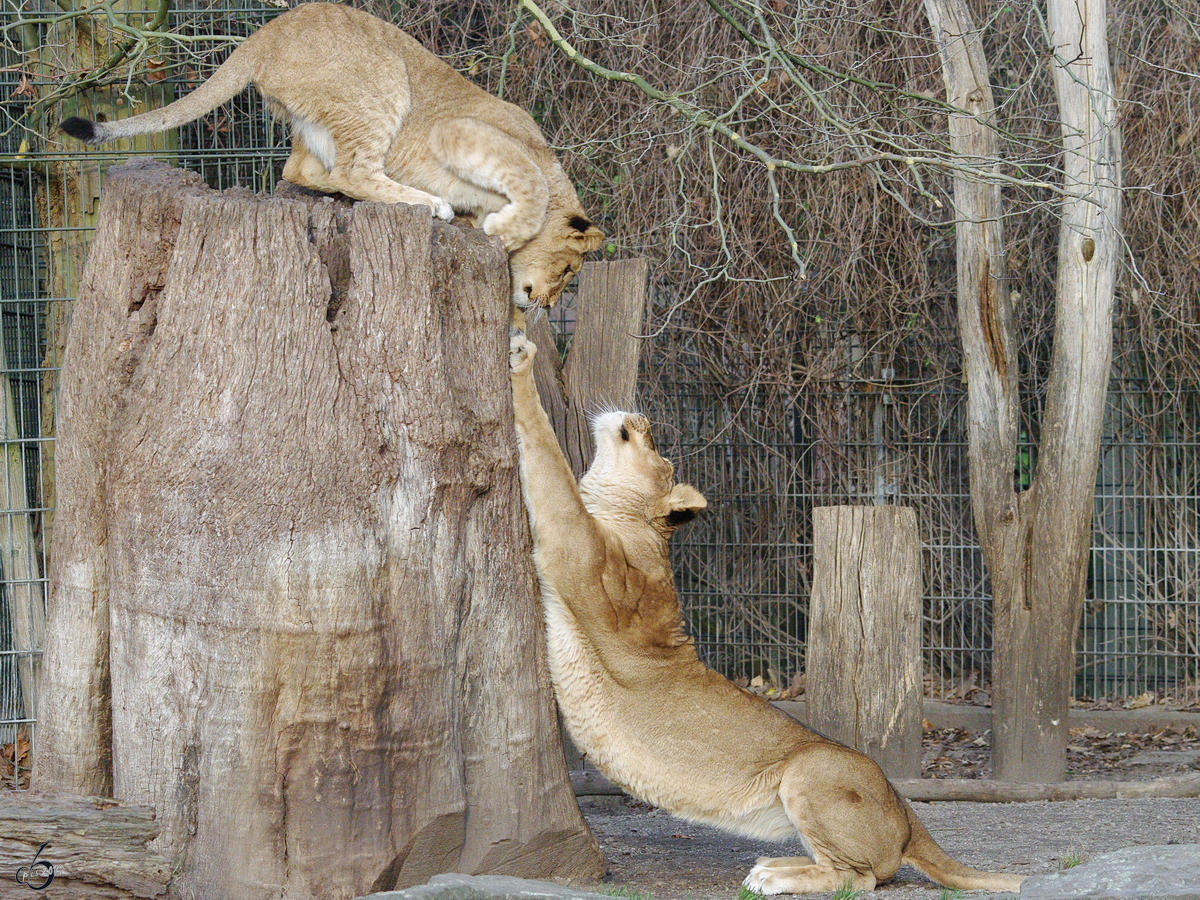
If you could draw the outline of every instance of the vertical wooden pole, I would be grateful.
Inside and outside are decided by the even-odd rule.
[[[576,319],[567,359],[560,364],[557,353],[540,352],[535,359],[535,373],[540,393],[564,453],[577,478],[589,467],[593,452],[589,417],[599,409],[614,408],[632,411],[636,406],[636,389],[641,343],[638,337],[645,318],[649,264],[645,257],[620,260],[588,262],[581,268],[574,312]],[[530,323],[530,336],[539,348],[554,347],[553,333],[545,315]]]
[[[920,546],[915,513],[909,508],[885,506],[847,506],[814,508],[814,574],[807,656],[808,710],[811,725],[822,734],[860,750],[879,763],[889,778],[911,778],[920,776],[922,703]]]

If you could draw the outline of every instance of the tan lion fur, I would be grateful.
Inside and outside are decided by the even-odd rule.
[[[499,236],[510,255],[514,303],[519,307],[552,306],[581,265],[583,254],[600,246],[604,236],[584,215],[574,188],[532,118],[526,112],[481,90],[392,24],[350,7],[331,3],[305,3],[277,17],[246,39],[204,84],[168,106],[126,119],[100,123],[75,117],[62,121],[63,131],[91,145],[179,127],[225,103],[252,83],[291,127],[292,150],[282,173],[286,180],[317,191],[342,193],[354,199],[429,206],[435,215],[447,221],[456,213],[469,217],[491,235]]]
[[[535,347],[520,333],[511,340],[510,367],[523,488],[534,538],[534,557],[541,584],[552,678],[561,712],[573,739],[604,774],[632,794],[685,819],[766,840],[800,840],[809,856],[760,859],[744,881],[747,887],[766,894],[874,888],[908,862],[942,885],[955,889],[1018,890],[1021,876],[981,872],[956,862],[941,849],[875,763],[861,753],[820,736],[702,664],[684,630],[666,547],[673,530],[705,508],[706,500],[692,486],[674,483],[672,465],[656,452],[647,419],[639,415],[611,411],[594,420],[595,462],[576,485],[540,402],[531,371]]]

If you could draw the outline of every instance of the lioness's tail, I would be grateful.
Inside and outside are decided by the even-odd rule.
[[[962,890],[1019,891],[1024,876],[988,872],[972,868],[954,860],[936,843],[909,805],[905,803],[911,834],[910,840],[904,851],[903,861],[918,869],[930,878],[948,888]]]
[[[254,53],[245,52],[251,37],[237,48],[212,76],[187,95],[164,107],[132,117],[103,123],[73,116],[61,121],[60,128],[67,134],[87,144],[100,144],[141,134],[161,132],[178,127],[194,120],[235,97],[254,79],[255,69]]]

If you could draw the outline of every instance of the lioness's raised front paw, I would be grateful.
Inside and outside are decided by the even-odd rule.
[[[537,351],[533,342],[523,333],[519,332],[510,335],[510,374],[515,376],[528,372],[532,366]]]

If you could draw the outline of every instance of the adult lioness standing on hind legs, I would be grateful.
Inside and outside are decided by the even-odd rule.
[[[541,584],[552,678],[562,715],[575,742],[603,773],[630,793],[683,818],[765,840],[800,839],[809,857],[758,859],[744,885],[766,894],[865,889],[892,878],[902,863],[911,864],[942,885],[955,889],[1018,890],[1023,877],[975,870],[948,857],[872,760],[851,748],[823,738],[702,664],[684,630],[666,547],[671,533],[705,507],[704,497],[689,485],[674,483],[672,465],[657,453],[645,417],[612,411],[594,420],[595,461],[577,485],[542,407],[531,372],[535,347],[520,333],[511,340],[510,367],[522,482],[534,539],[534,557]]]
[[[62,131],[90,145],[179,127],[225,103],[253,82],[275,113],[287,119],[291,130],[291,154],[282,172],[285,180],[317,191],[342,193],[354,199],[425,205],[445,221],[460,213],[500,238],[509,253],[514,303],[519,307],[553,306],[581,265],[583,254],[599,247],[605,235],[585,217],[574,188],[532,118],[522,110],[481,90],[392,24],[350,7],[331,3],[304,3],[272,20],[241,43],[211,77],[192,92],[165,107],[126,119],[100,123],[72,116],[61,123]]]

